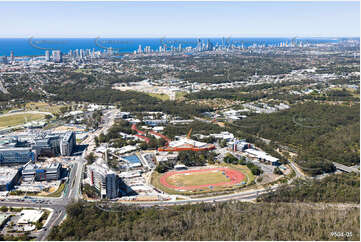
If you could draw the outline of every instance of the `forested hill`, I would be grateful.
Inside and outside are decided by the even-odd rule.
[[[331,162],[338,162],[350,166],[360,163],[359,154],[360,156],[360,133],[359,129],[360,115],[360,108],[359,104],[350,105],[334,105],[322,104],[310,102],[311,103],[299,104],[295,105],[291,109],[280,112],[268,114],[263,114],[251,117],[241,121],[235,122],[239,127],[243,127],[246,132],[260,136],[296,149],[299,155],[296,160],[298,164],[306,169],[305,171],[315,175],[334,170],[332,166]]]
[[[353,240],[360,241],[359,229],[360,223],[359,218],[360,208],[346,208],[342,209],[330,208],[321,208],[317,206],[306,206],[302,204],[284,204],[280,203],[274,204],[264,203],[256,204],[236,202],[235,203],[227,202],[228,203],[205,204],[182,206],[174,206],[161,209],[153,208],[137,208],[126,206],[117,208],[116,212],[109,212],[99,209],[93,204],[85,204],[79,203],[69,206],[67,211],[68,217],[60,226],[54,228],[50,233],[49,240],[171,240],[282,240]],[[343,231],[352,232],[352,237],[335,238],[331,233],[335,231]]]
[[[291,186],[285,185],[276,190],[276,191],[261,195],[258,199],[259,201],[268,202],[315,202],[346,203],[351,203],[360,204],[360,175],[355,173],[346,174],[339,174],[331,175],[321,180],[296,180]]]

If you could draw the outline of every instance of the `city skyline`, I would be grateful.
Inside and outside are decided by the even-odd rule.
[[[0,38],[27,38],[31,36],[55,38],[91,38],[97,36],[108,38],[152,38],[161,37],[178,38],[193,37],[198,38],[215,37],[295,37],[360,37],[360,27],[359,14],[360,6],[359,2],[86,2],[0,2],[2,13],[0,17],[1,29]]]

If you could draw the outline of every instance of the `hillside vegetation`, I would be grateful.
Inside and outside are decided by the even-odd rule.
[[[235,123],[245,132],[265,138],[281,144],[286,145],[296,150],[298,154],[296,161],[306,172],[312,175],[316,175],[325,172],[334,172],[334,168],[331,162],[338,162],[350,166],[360,163],[360,129],[359,125],[360,119],[360,108],[359,104],[350,106],[331,105],[312,103],[298,104],[288,110],[275,113],[257,115]]]
[[[320,202],[343,203],[360,203],[360,174],[352,173],[350,174],[343,174],[331,175],[321,180],[313,180],[309,181],[301,180],[297,180],[290,186],[285,185],[274,192],[261,195],[258,199],[259,201],[268,202]]]
[[[341,209],[316,207],[293,204],[270,204],[266,203],[254,204],[237,202],[233,203],[229,202],[214,205],[210,204],[205,204],[160,208],[137,208],[126,206],[119,207],[115,212],[110,212],[99,209],[93,204],[78,203],[70,205],[67,210],[68,216],[64,223],[52,230],[48,238],[50,240],[338,240],[359,240],[360,214],[359,208],[353,208]],[[335,231],[345,231],[352,232],[352,237],[334,237],[331,233]]]

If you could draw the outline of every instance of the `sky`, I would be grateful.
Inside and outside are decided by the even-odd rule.
[[[0,38],[19,37],[27,38],[31,36],[40,37],[86,37],[93,38],[98,36],[105,37],[220,37],[224,36],[235,37],[360,37],[360,2],[354,2],[0,2]]]

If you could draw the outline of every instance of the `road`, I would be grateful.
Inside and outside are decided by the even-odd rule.
[[[58,210],[54,210],[54,211],[50,220],[49,221],[48,226],[42,230],[42,231],[37,238],[39,241],[43,241],[47,238],[51,231],[51,228],[60,224],[64,219],[66,215],[66,210],[64,209],[60,209]]]
[[[353,172],[359,173],[359,169],[358,169],[354,167],[345,166],[345,165],[339,163],[333,162],[333,163],[336,168],[337,169],[348,173]]]
[[[68,189],[68,191],[64,199],[64,200],[77,202],[79,200],[81,192],[80,191],[82,175],[82,173],[84,169],[84,165],[86,164],[86,160],[82,157],[78,157],[73,165],[71,172],[69,176]]]
[[[255,199],[260,195],[267,192],[273,191],[279,186],[277,185],[272,188],[268,189],[260,189],[252,191],[231,194],[218,196],[214,197],[210,197],[194,199],[186,200],[171,201],[151,202],[126,202],[122,204],[124,204],[135,205],[143,207],[154,206],[159,206],[180,205],[195,204],[199,203],[220,202],[224,202],[229,200],[233,200],[250,201]]]
[[[304,178],[306,177],[294,163],[293,161],[289,160],[289,164],[294,171],[295,171],[296,175],[296,177]]]

